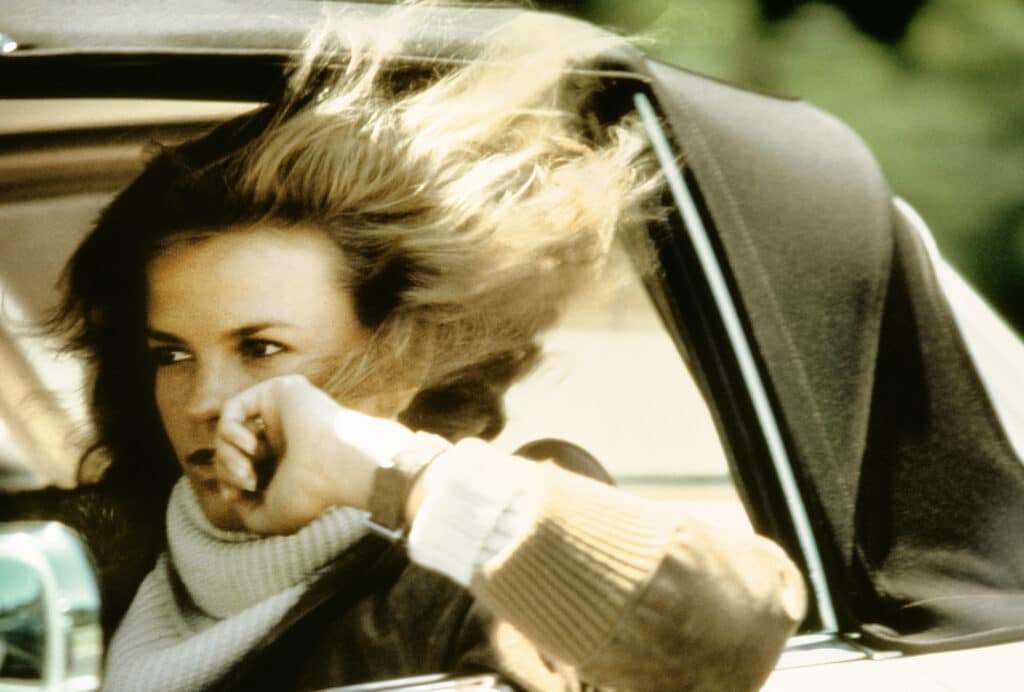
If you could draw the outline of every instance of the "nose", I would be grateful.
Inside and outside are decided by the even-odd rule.
[[[238,368],[233,368],[230,363],[207,360],[196,367],[189,396],[183,412],[194,422],[216,424],[221,408],[226,401],[252,384]]]

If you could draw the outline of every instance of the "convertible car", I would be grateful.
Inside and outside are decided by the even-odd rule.
[[[616,277],[579,305],[548,338],[548,364],[509,394],[508,445],[548,435],[570,439],[600,457],[621,486],[687,503],[708,520],[771,536],[801,566],[810,592],[809,613],[764,689],[1018,690],[1024,640],[1024,347],[938,254],[923,221],[889,189],[871,153],[844,124],[806,103],[752,92],[651,60],[638,51],[615,50],[585,68],[605,83],[587,115],[607,120],[634,111],[642,121],[667,179],[668,218],[649,227],[643,245],[655,248],[657,271],[632,270],[633,243],[617,248]],[[0,13],[0,478],[5,493],[44,483],[71,486],[89,430],[81,395],[82,369],[32,328],[53,302],[59,269],[106,200],[136,173],[149,143],[178,141],[274,98],[308,30],[326,15],[359,16],[387,11],[379,4],[284,1],[78,2],[7,3]],[[0,674],[0,688],[92,689],[102,683],[95,592],[82,546],[53,524],[6,524],[0,536]],[[397,79],[414,79],[455,59],[500,19],[523,9],[423,8],[419,32],[392,68]],[[495,678],[453,679],[439,676],[364,685],[358,689],[498,689]]]

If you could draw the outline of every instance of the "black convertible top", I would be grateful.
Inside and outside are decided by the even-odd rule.
[[[925,651],[1020,639],[1024,631],[1024,466],[1009,444],[960,335],[920,238],[894,213],[890,195],[871,155],[844,125],[805,104],[768,98],[653,64],[654,90],[670,122],[714,230],[789,450],[794,470],[825,556],[833,591],[852,595],[845,612],[875,644],[906,650]]]
[[[764,413],[741,373],[741,361],[693,246],[677,221],[668,236],[658,233],[665,273],[677,303],[664,306],[712,407],[754,524],[780,541],[810,572],[814,588],[844,597],[816,599],[822,624],[859,632],[878,645],[909,651],[928,651],[1024,639],[1024,466],[1009,445],[951,315],[921,241],[893,211],[891,195],[871,154],[843,124],[805,103],[752,93],[623,51],[600,61],[610,78],[607,99],[628,107],[636,91],[648,95],[682,161],[682,178],[706,228],[780,437],[776,442],[760,423]],[[282,68],[298,48],[307,28],[327,12],[380,12],[378,5],[270,0],[218,0],[214,2],[139,3],[91,2],[20,3],[0,9],[0,29],[21,47],[0,58],[0,83],[8,96],[120,95],[268,99],[280,88]],[[427,9],[410,57],[425,60],[458,53],[515,9]],[[779,446],[803,498],[824,574],[820,582],[778,472]],[[835,624],[821,610],[835,600]]]

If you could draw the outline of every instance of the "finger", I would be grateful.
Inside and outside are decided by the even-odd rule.
[[[299,376],[280,376],[263,381],[235,395],[224,404],[220,413],[220,422],[229,433],[233,442],[245,452],[255,456],[258,452],[257,446],[261,438],[277,453],[281,453],[285,444],[283,422],[281,415],[282,398],[299,383],[309,383]]]
[[[217,427],[217,437],[226,442],[250,457],[255,457],[259,450],[260,442],[258,434],[252,430],[244,421],[240,422],[231,418],[226,418],[222,416]]]
[[[240,426],[244,428],[246,421],[258,417],[266,420],[268,411],[266,411],[268,400],[267,391],[272,385],[273,380],[268,380],[257,384],[237,394],[224,403],[220,412],[220,423]]]
[[[218,438],[215,446],[214,467],[219,481],[223,484],[233,485],[242,490],[255,491],[257,487],[257,479],[251,458],[234,446]]]

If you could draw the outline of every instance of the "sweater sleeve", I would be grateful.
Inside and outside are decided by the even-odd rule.
[[[466,438],[436,461],[425,479],[425,497],[410,531],[408,545],[411,559],[421,565],[439,571],[465,587],[469,587],[473,576],[484,563],[519,541],[531,526],[539,509],[541,481],[539,464],[497,453],[485,442]]]
[[[591,685],[638,690],[756,690],[767,677],[785,641],[799,623],[806,604],[801,575],[779,547],[763,538],[714,530],[689,517],[679,505],[644,499],[546,464],[510,458],[486,444],[460,445],[447,455],[448,473],[438,474],[440,487],[429,488],[410,540],[413,560],[468,580],[473,594],[498,618],[524,634],[548,659],[573,669]],[[461,559],[437,561],[415,547],[417,537],[445,534],[445,527],[462,532],[474,525],[477,537]],[[471,498],[465,507],[451,500],[459,496]],[[456,471],[471,463],[474,471],[461,475]],[[450,553],[437,543],[433,554]]]

